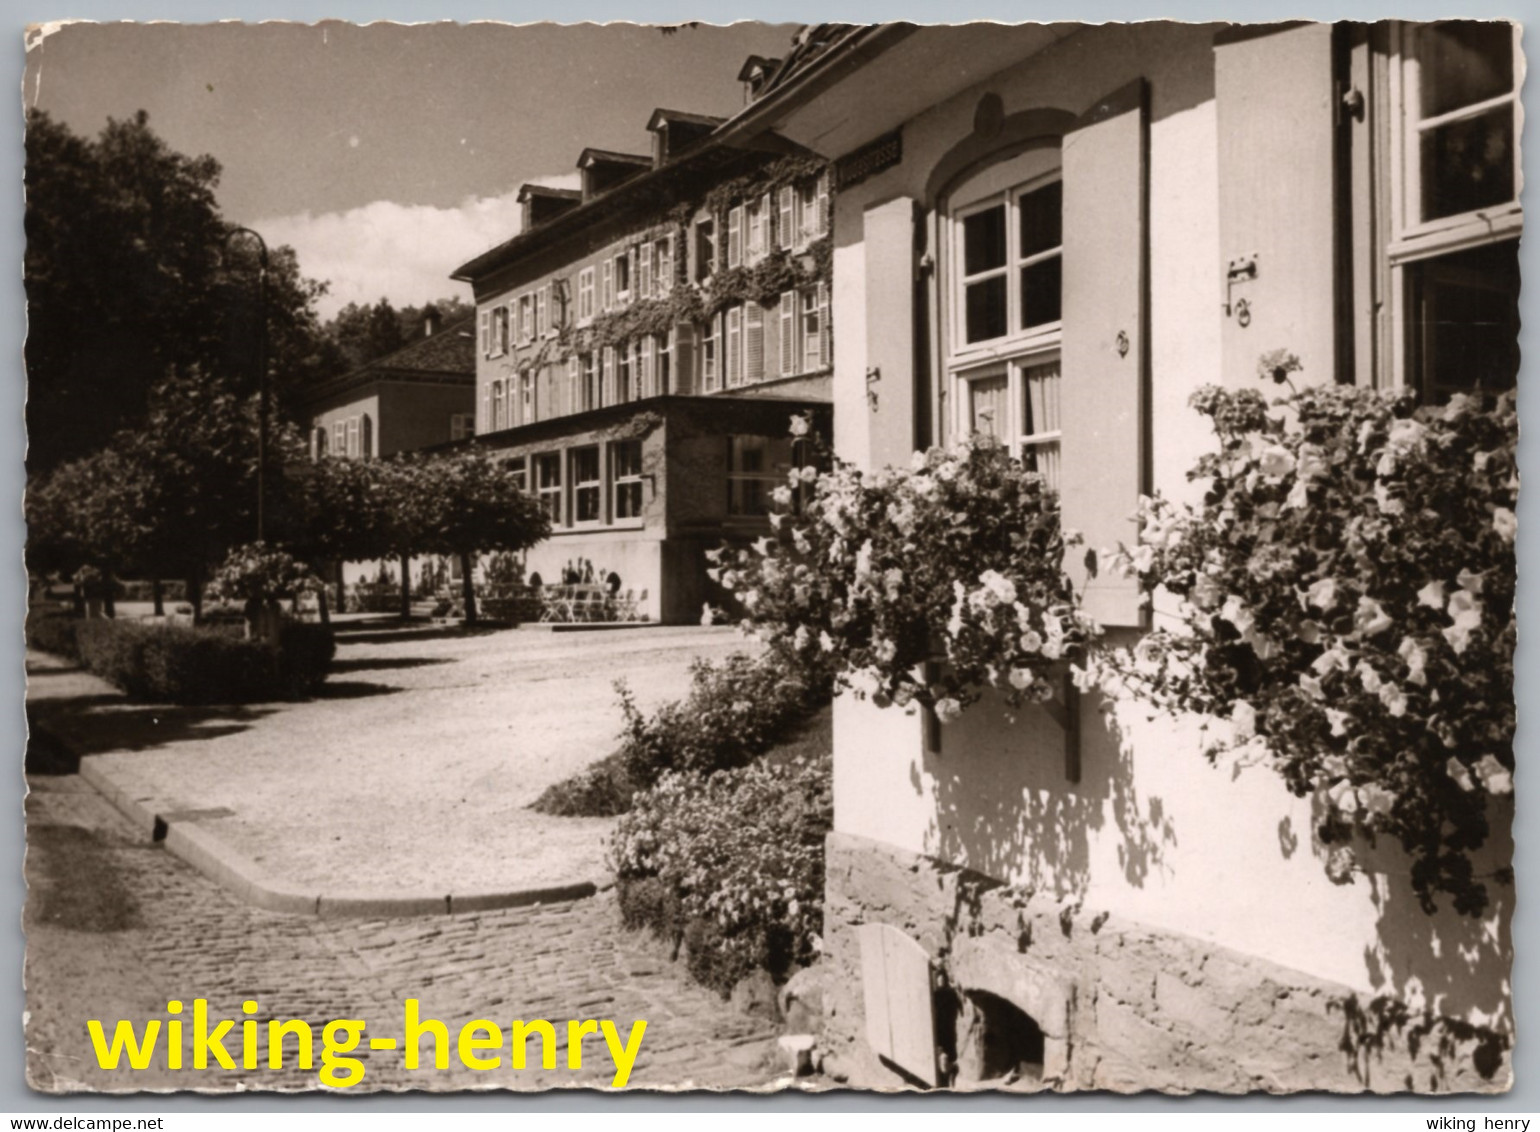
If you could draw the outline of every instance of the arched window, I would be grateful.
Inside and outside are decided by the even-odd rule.
[[[947,365],[954,409],[953,430],[958,437],[980,432],[995,437],[1026,464],[1058,486],[1060,445],[1059,389],[1062,330],[1062,183],[1059,146],[1050,141],[975,172],[950,190],[945,201]]]

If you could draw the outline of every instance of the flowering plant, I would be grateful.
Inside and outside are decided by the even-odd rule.
[[[1114,555],[1112,565],[1179,598],[1177,622],[1147,635],[1131,650],[1108,651],[1087,665],[1087,678],[1123,686],[1161,708],[1228,719],[1231,736],[1209,750],[1251,748],[1280,772],[1293,793],[1321,799],[1320,840],[1331,847],[1327,870],[1343,880],[1354,866],[1354,833],[1394,835],[1411,855],[1413,888],[1429,912],[1436,893],[1450,894],[1458,911],[1478,915],[1488,895],[1467,854],[1487,839],[1489,801],[1512,791],[1514,712],[1513,687],[1517,415],[1510,395],[1489,409],[1460,394],[1443,407],[1418,407],[1411,392],[1314,385],[1268,404],[1258,391],[1203,388],[1191,403],[1212,422],[1220,443],[1189,475],[1208,484],[1201,507],[1178,507],[1160,497],[1141,501],[1141,543]],[[1299,365],[1292,357],[1264,358],[1264,372],[1282,383]]]
[[[747,611],[746,629],[878,703],[927,704],[944,722],[956,717],[987,686],[999,688],[1010,705],[1052,697],[1049,669],[1075,652],[1089,634],[1061,565],[1067,537],[1060,530],[1057,497],[1038,476],[988,439],[975,438],[955,449],[918,453],[909,467],[867,475],[835,459],[827,471],[811,466],[791,469],[786,484],[775,489],[770,535],[745,548],[723,550],[711,575],[736,595]],[[793,435],[807,435],[807,420],[794,418]]]
[[[233,548],[212,578],[210,589],[214,596],[233,601],[249,602],[263,602],[293,597],[320,589],[321,583],[305,564],[298,562],[286,552],[271,548],[261,541]]]

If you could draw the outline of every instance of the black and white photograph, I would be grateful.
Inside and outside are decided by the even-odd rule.
[[[450,23],[424,8],[423,23],[43,22],[25,28],[25,777],[25,1083],[38,1095],[541,1091],[847,1094],[1406,1094],[1487,1102],[1515,1087],[1514,865],[1522,28],[1505,19],[1073,23]]]

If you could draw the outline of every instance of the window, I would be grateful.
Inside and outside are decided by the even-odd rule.
[[[561,467],[562,461],[560,453],[545,453],[536,457],[535,467],[537,496],[541,507],[553,525],[560,525],[562,518],[562,478]]]
[[[518,488],[522,492],[528,490],[527,471],[527,458],[522,456],[508,458],[504,462],[504,466],[516,483]]]
[[[796,230],[795,247],[801,248],[827,234],[829,227],[829,197],[828,176],[826,172],[797,184],[795,189],[794,220]]]
[[[584,268],[579,274],[578,281],[577,320],[580,325],[587,325],[593,318],[595,313],[594,300],[594,267]]]
[[[653,391],[654,395],[663,396],[670,394],[672,390],[672,338],[670,332],[654,335],[653,342],[655,353]]]
[[[771,493],[776,487],[784,484],[793,458],[792,441],[788,438],[773,438],[761,436],[729,436],[728,513],[730,517],[759,517],[769,513]]]
[[[642,445],[641,440],[629,440],[612,443],[610,449],[612,471],[613,515],[616,521],[640,519],[642,515],[643,496]]]
[[[699,222],[696,226],[696,282],[710,277],[715,272],[717,257],[716,223],[711,218]]]
[[[519,423],[524,424],[530,423],[536,420],[534,377],[532,372],[527,371],[520,374],[519,380],[520,396],[521,401]],[[512,409],[510,405],[510,418],[512,415]]]
[[[490,427],[493,432],[507,428],[506,403],[504,385],[503,381],[493,381],[491,388],[492,409]]]
[[[602,488],[600,451],[598,445],[591,445],[570,450],[571,478],[573,489],[573,519],[576,524],[591,524],[602,522]]]
[[[716,391],[720,387],[721,377],[721,339],[722,335],[721,314],[710,317],[702,328],[701,343],[702,373],[703,385],[706,392]]]
[[[332,452],[339,457],[347,457],[347,430],[345,421],[336,421],[332,427]]]
[[[674,240],[672,235],[657,239],[654,244],[655,271],[654,284],[655,295],[665,296],[671,293],[674,281],[674,258],[673,254]]]
[[[634,399],[632,386],[633,370],[634,342],[628,341],[615,348],[616,370],[616,388],[615,397],[616,403],[624,403]]]
[[[629,252],[623,252],[614,257],[614,285],[616,301],[623,302],[629,299],[631,283],[631,258]]]
[[[348,418],[346,432],[346,453],[349,458],[357,458],[360,453],[360,444],[359,421],[358,417]]]
[[[1392,66],[1391,97],[1399,100],[1401,126],[1393,143],[1391,162],[1395,223],[1389,235],[1388,261],[1403,326],[1401,380],[1417,388],[1425,400],[1439,402],[1458,390],[1500,390],[1513,387],[1518,373],[1518,236],[1522,228],[1517,157],[1518,115],[1517,88],[1523,74],[1516,25],[1504,22],[1453,20],[1399,27],[1399,66]]]
[[[493,329],[492,348],[493,356],[506,354],[510,346],[509,310],[507,306],[498,306],[493,313]]]
[[[825,286],[820,284],[813,288],[805,289],[800,293],[801,309],[799,332],[801,372],[812,372],[824,367],[827,363],[828,298]]]
[[[597,408],[600,403],[596,355],[591,352],[580,355],[580,411],[587,411]]]
[[[951,323],[948,365],[954,391],[954,432],[991,436],[1056,488],[1059,478],[1060,434],[1060,345],[1062,326],[1062,188],[1057,149],[1039,148],[985,169],[952,192],[949,204],[949,304]],[[827,364],[827,297],[819,294],[816,319],[803,292],[803,364],[812,368],[814,350],[805,335],[818,331],[818,364]]]
[[[450,441],[459,441],[467,439],[475,435],[474,420],[474,414],[458,413],[453,413],[450,419]]]

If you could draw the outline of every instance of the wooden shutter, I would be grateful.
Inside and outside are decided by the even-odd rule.
[[[797,373],[796,348],[796,332],[799,299],[797,291],[786,291],[781,294],[779,306],[780,326],[779,342],[780,360],[779,372],[784,376]]]
[[[829,173],[825,171],[818,175],[816,191],[817,221],[817,236],[826,235],[830,229],[830,202]]]
[[[1146,89],[1142,78],[1099,100],[1064,137],[1062,459],[1062,509],[1064,528],[1080,532],[1086,542],[1067,553],[1067,567],[1077,585],[1085,584],[1085,611],[1106,626],[1139,626],[1144,622],[1137,581],[1109,576],[1104,569],[1087,582],[1083,562],[1086,551],[1136,544],[1139,531],[1132,517],[1145,484],[1147,392],[1147,236]]]
[[[535,337],[543,337],[548,326],[549,308],[549,286],[543,286],[536,292],[535,301]]]
[[[728,310],[726,317],[725,373],[727,386],[732,387],[739,385],[742,371],[742,307],[734,307]]]
[[[829,289],[827,284],[820,282],[817,286],[817,292],[819,319],[819,338],[818,355],[820,368],[826,368],[832,365],[832,326]]]
[[[673,234],[658,242],[657,249],[658,261],[656,271],[655,288],[658,294],[666,296],[671,293],[676,270],[674,253],[675,241]]]
[[[483,357],[490,357],[491,349],[491,308],[481,310],[479,314],[479,320],[481,351]]]
[[[696,337],[695,328],[690,324],[679,324],[675,331],[673,354],[673,392],[685,394],[698,390],[701,385],[696,369]]]
[[[759,303],[751,300],[745,304],[744,323],[744,351],[745,355],[743,380],[747,383],[761,381],[764,376],[764,326],[763,309]]]
[[[614,404],[616,400],[615,386],[616,376],[616,359],[614,346],[605,346],[602,355],[601,395],[604,406]]]
[[[731,269],[739,266],[743,259],[743,207],[739,206],[728,211],[727,252],[727,267]]]
[[[779,192],[778,234],[778,247],[789,249],[795,245],[796,235],[794,224],[794,213],[795,191],[793,187],[788,185],[781,188]]]
[[[1221,381],[1254,388],[1258,357],[1269,350],[1285,348],[1300,358],[1305,370],[1295,379],[1322,384],[1351,378],[1351,353],[1343,342],[1339,369],[1337,268],[1338,210],[1334,172],[1337,119],[1342,112],[1334,81],[1332,23],[1314,23],[1273,30],[1239,26],[1216,38],[1214,72],[1218,151],[1218,189],[1221,287],[1233,262],[1237,280],[1222,299],[1247,305],[1244,325],[1235,306],[1221,321]],[[1373,319],[1372,296],[1358,304]],[[1248,261],[1255,263],[1255,275],[1245,274]]]
[[[651,298],[653,288],[653,251],[651,241],[642,244],[638,253],[639,270],[638,285],[641,299]]]
[[[608,311],[613,306],[614,288],[614,268],[613,261],[607,257],[602,263],[602,285],[601,310]]]

